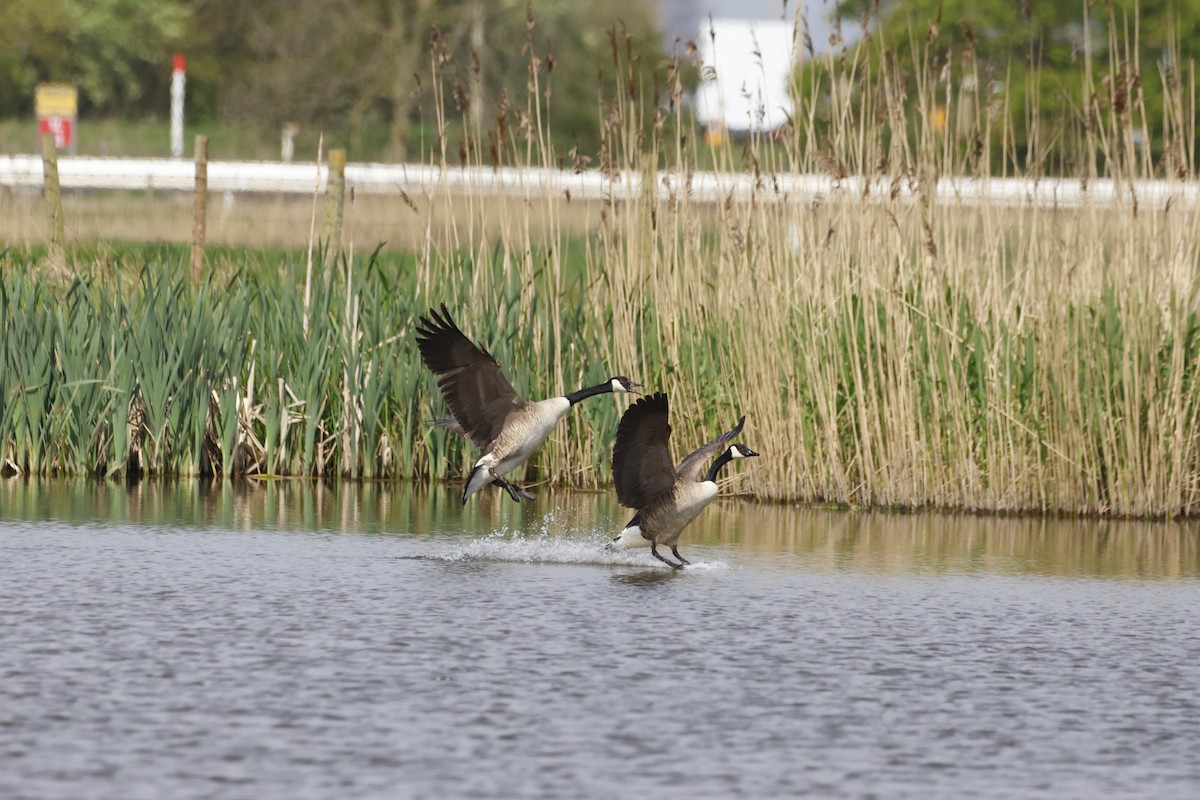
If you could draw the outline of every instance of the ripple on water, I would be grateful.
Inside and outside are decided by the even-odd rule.
[[[675,572],[644,551],[603,551],[613,528],[624,520],[562,495],[553,506],[461,505],[453,492],[438,505],[396,504],[396,517],[353,530],[324,519],[304,529],[280,517],[269,525],[113,522],[6,523],[14,507],[0,489],[0,798],[431,797],[726,798],[792,797],[1193,799],[1200,796],[1200,644],[1195,613],[1200,597],[1194,532],[1071,529],[992,520],[992,533],[920,515],[881,519],[827,512],[809,517],[767,507],[713,508],[686,532],[682,549],[696,566]],[[362,509],[349,502],[337,509],[348,520]]]

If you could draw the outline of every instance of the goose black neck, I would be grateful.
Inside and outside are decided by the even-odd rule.
[[[733,457],[730,450],[726,450],[711,466],[706,476],[705,481],[715,482],[719,471],[723,467],[733,459]]]
[[[582,400],[592,396],[604,393],[612,392],[612,386],[611,381],[591,386],[565,395],[572,406]]]

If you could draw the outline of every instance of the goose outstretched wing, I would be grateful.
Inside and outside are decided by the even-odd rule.
[[[705,473],[705,467],[708,461],[725,450],[743,429],[745,418],[744,414],[739,420],[735,427],[702,446],[685,457],[674,470],[675,476],[681,480],[688,481],[700,481]]]
[[[465,336],[452,319],[443,303],[440,312],[430,309],[428,317],[421,317],[417,330],[417,343],[423,362],[437,377],[438,385],[453,416],[464,433],[481,449],[497,437],[509,415],[525,405],[493,357]]]
[[[670,425],[668,419],[668,398],[664,392],[643,397],[627,408],[620,421],[613,452],[613,477],[619,501],[626,507],[640,509],[672,490],[675,480],[675,472],[669,450]]]

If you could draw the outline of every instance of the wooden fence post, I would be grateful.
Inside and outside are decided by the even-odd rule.
[[[206,220],[207,208],[207,170],[208,144],[207,137],[203,135],[196,135],[195,141],[194,221],[191,254],[191,273],[192,281],[197,283],[201,280],[205,259]]]
[[[48,208],[50,228],[50,238],[47,251],[49,261],[56,267],[65,267],[65,230],[60,183],[57,161],[57,154],[53,133],[44,133],[41,138],[44,175],[44,194]]]
[[[325,235],[327,246],[332,248],[335,255],[340,249],[343,221],[346,154],[345,149],[331,149],[329,153],[326,195],[326,208]]]

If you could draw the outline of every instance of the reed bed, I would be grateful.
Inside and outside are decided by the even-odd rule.
[[[376,258],[315,264],[316,280],[305,305],[304,262],[281,266],[227,266],[202,285],[192,285],[183,260],[135,267],[110,262],[58,285],[47,281],[32,263],[18,263],[8,256],[0,280],[0,437],[6,473],[123,476],[297,475],[364,478],[445,475],[462,462],[462,443],[429,426],[437,410],[436,390],[418,359],[412,336],[417,315],[439,301],[466,312],[478,301],[497,311],[489,326],[491,351],[504,363],[517,363],[533,352],[548,358],[555,325],[567,328],[560,344],[578,354],[562,377],[571,383],[601,380],[606,368],[589,352],[578,315],[532,324],[517,312],[522,285],[497,274],[486,281],[493,289],[486,294],[468,291],[480,272],[465,258],[441,268],[462,291],[438,290],[435,298],[418,288],[424,273],[406,261],[386,267]],[[614,408],[594,404],[573,420],[581,427],[615,432]],[[551,391],[514,369],[514,385],[529,396]],[[575,482],[597,484],[604,477],[581,475]]]
[[[265,474],[420,478],[458,475],[469,457],[460,441],[429,425],[444,407],[412,344],[416,316],[441,302],[507,367],[519,392],[534,397],[571,390],[621,372],[670,394],[679,453],[747,415],[746,442],[766,456],[728,479],[731,489],[769,499],[901,508],[925,507],[1124,516],[1188,516],[1200,512],[1198,211],[1180,204],[1153,205],[1136,196],[1135,180],[1153,176],[1192,180],[1196,88],[1187,70],[1161,75],[1170,122],[1146,120],[1136,94],[1155,77],[1143,70],[1138,85],[1117,80],[1129,70],[1119,37],[1111,38],[1106,61],[1085,60],[1087,101],[1074,117],[1043,121],[1031,106],[1026,124],[1058,130],[1021,154],[1011,148],[1011,117],[991,106],[957,103],[930,60],[929,77],[902,75],[884,59],[837,58],[806,72],[793,125],[779,135],[710,147],[696,132],[682,103],[685,61],[663,64],[654,88],[636,82],[632,54],[615,31],[603,145],[592,167],[650,178],[641,197],[607,202],[583,232],[570,198],[529,193],[522,203],[440,192],[403,199],[425,234],[410,258],[397,261],[349,250],[319,259],[312,299],[305,307],[302,262],[242,259],[192,286],[178,263],[78,263],[76,277],[56,285],[43,280],[34,257],[8,253],[0,280],[0,453],[9,472],[102,474]],[[429,160],[438,165],[585,166],[579,154],[557,151],[543,120],[556,88],[543,62],[533,59],[527,96],[504,100],[486,130],[472,128],[461,87],[435,51],[431,76],[446,96]],[[931,190],[940,175],[1039,175],[1049,163],[1068,164],[1081,182],[1103,175],[1128,187],[1115,205],[1074,208],[971,206],[938,200]],[[605,485],[621,400],[584,403],[532,462],[524,481],[593,487]],[[876,178],[871,193],[837,191],[815,200],[785,196],[774,187],[777,174],[814,171]],[[692,202],[687,178],[699,168],[758,176],[754,195],[713,205]]]

